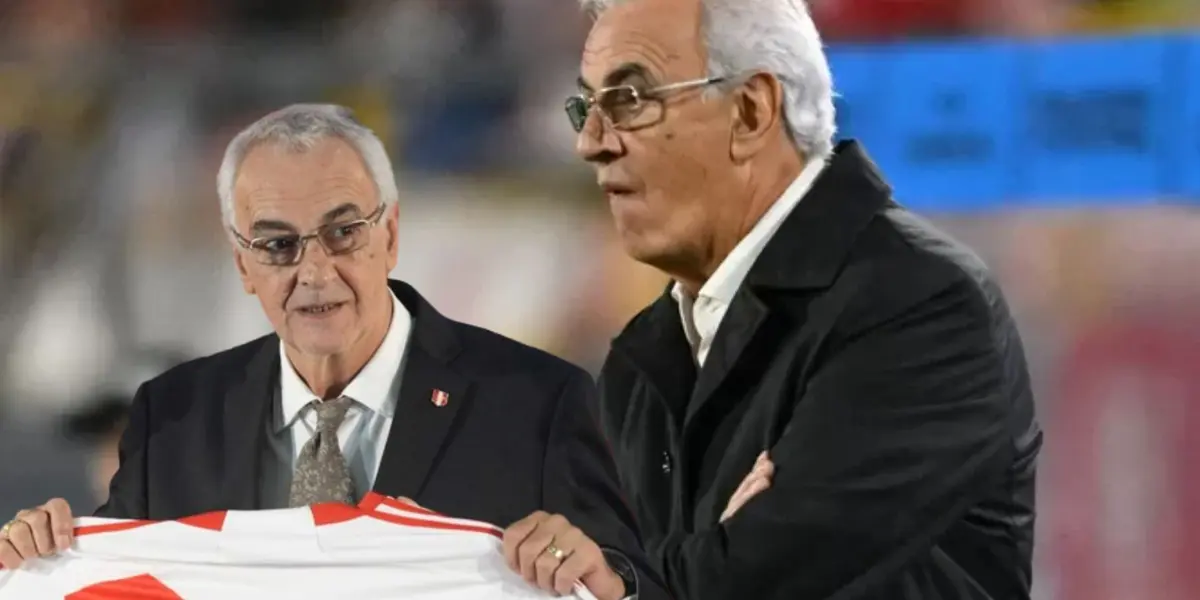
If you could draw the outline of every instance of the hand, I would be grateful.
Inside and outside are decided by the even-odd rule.
[[[720,518],[720,523],[725,521],[736,514],[749,500],[765,490],[769,489],[774,472],[774,465],[770,460],[766,452],[762,452],[758,457],[752,470],[743,480],[730,499]]]
[[[56,553],[69,549],[72,543],[73,525],[73,517],[69,506],[65,500],[57,497],[36,508],[20,511],[8,526],[6,533],[0,535],[0,564],[6,569],[15,569],[31,558],[50,556]]]
[[[618,600],[626,595],[624,582],[609,566],[599,546],[561,515],[553,515],[539,511],[506,528],[503,538],[503,550],[508,565],[530,583],[544,590],[562,595],[572,594],[575,582],[580,581],[600,600]]]

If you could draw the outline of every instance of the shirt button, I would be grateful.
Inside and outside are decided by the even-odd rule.
[[[662,456],[662,462],[661,466],[663,474],[670,474],[672,467],[671,462],[671,458],[668,452],[663,451]]]

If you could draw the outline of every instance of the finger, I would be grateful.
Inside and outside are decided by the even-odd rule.
[[[582,552],[585,558],[590,555],[590,551],[593,546],[599,555],[599,548],[587,538],[580,529],[569,524],[566,519],[562,518],[561,522],[555,521],[554,525],[560,525],[566,529],[556,530],[550,544],[565,554],[562,558],[558,558],[549,552],[549,547],[538,556],[535,562],[537,573],[537,585],[542,589],[548,591],[554,591],[557,587],[556,581],[560,570],[565,561]]]
[[[546,527],[540,527],[523,542],[518,550],[519,572],[526,581],[532,584],[537,584],[538,572],[537,561],[542,558],[546,550],[555,540],[554,536]]]
[[[738,499],[736,511],[740,510],[752,499],[770,487],[771,483],[768,479],[756,479],[748,485],[746,489]]]
[[[16,569],[22,565],[24,561],[21,555],[8,539],[0,540],[0,566],[7,570]]]
[[[539,522],[550,515],[541,511],[536,511],[527,517],[509,526],[504,532],[502,543],[505,560],[509,567],[515,571],[519,571],[519,561],[518,550],[521,545],[536,528]]]
[[[54,542],[59,552],[69,549],[73,540],[74,518],[68,502],[61,498],[56,498],[49,501],[41,507],[50,515],[51,530],[54,537]]]
[[[593,543],[592,547],[585,547],[574,550],[564,559],[555,572],[552,584],[552,589],[559,594],[566,596],[574,592],[574,585],[584,579],[587,575],[607,566],[604,562],[603,555]],[[596,593],[600,590],[591,590]]]
[[[740,483],[731,496],[731,498],[739,496],[743,494],[748,485],[756,478],[755,470],[752,469]]]
[[[773,474],[773,466],[769,463],[756,463],[756,465],[739,484],[731,496],[731,498],[740,496],[744,494],[749,486],[756,480],[765,477],[770,478]]]
[[[734,495],[730,500],[719,521],[723,522],[733,516],[752,498],[770,487],[770,480],[763,478],[756,478],[748,483],[741,493]]]
[[[19,511],[16,518],[28,527],[22,529],[33,544],[37,556],[47,556],[54,553],[55,547],[49,513],[39,508]],[[25,558],[31,558],[31,555],[26,554]]]
[[[770,477],[773,476],[775,468],[773,463],[769,461],[764,461],[764,462],[757,464],[751,473],[751,477],[756,478]]]
[[[9,529],[8,534],[8,542],[15,550],[22,560],[27,560],[39,556],[34,540],[31,529],[28,523],[23,520],[16,520]]]
[[[743,505],[751,499],[766,490],[771,486],[770,478],[760,478],[753,481],[747,488],[743,495],[742,504]]]
[[[537,556],[534,563],[535,570],[536,584],[540,589],[547,591],[554,591],[555,587],[555,577],[558,570],[570,556],[569,550],[562,549],[569,554],[560,559],[545,551]]]

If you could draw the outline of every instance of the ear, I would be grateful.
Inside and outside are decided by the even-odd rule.
[[[776,131],[783,119],[782,111],[783,93],[781,82],[774,76],[767,73],[756,73],[731,93],[734,124],[731,143],[731,157],[736,162],[742,162],[754,156],[773,141]]]
[[[236,245],[233,247],[234,261],[242,283],[244,291],[248,294],[252,295],[256,293],[256,289],[247,269],[245,262],[245,256]]]
[[[386,209],[385,219],[384,217],[386,236],[386,253],[388,273],[391,273],[395,268],[398,262],[398,222],[399,204],[397,203]]]

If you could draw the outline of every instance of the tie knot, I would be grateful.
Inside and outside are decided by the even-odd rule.
[[[351,404],[352,400],[347,397],[343,396],[333,400],[321,401],[314,402],[314,406],[317,413],[318,421],[317,429],[321,431],[336,431],[340,426]]]

